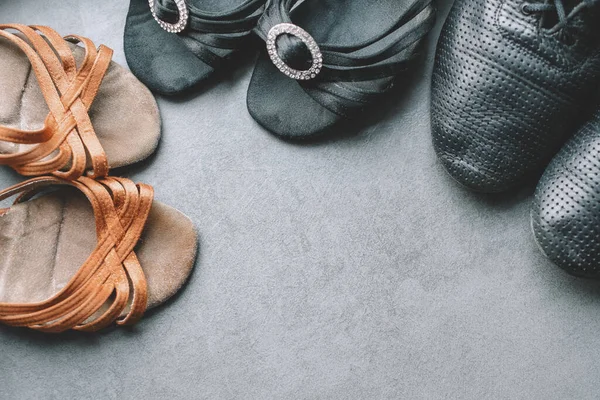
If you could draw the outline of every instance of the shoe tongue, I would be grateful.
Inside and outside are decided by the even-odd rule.
[[[583,0],[562,0],[563,5],[565,9],[565,11],[567,15],[576,7],[583,2],[581,1]]]
[[[590,8],[584,8],[570,19],[568,23],[569,26],[577,31],[583,31],[583,33],[590,30],[593,26],[598,24],[597,20],[599,16],[598,10],[600,7],[596,7]],[[551,28],[557,25],[560,21],[558,14],[558,7],[562,4],[566,16],[570,15],[572,11],[587,0],[546,0],[549,2],[553,2],[557,7],[557,9],[547,13],[545,15],[542,23],[545,28]]]
[[[554,4],[556,8],[546,12],[543,17],[542,24],[544,28],[550,29],[557,25],[560,21],[559,14],[559,9],[563,8],[566,16],[568,16],[573,9],[582,1],[580,0],[545,0],[546,3]]]
[[[557,38],[563,42],[569,44],[574,44],[578,43],[578,48],[587,50],[580,50],[588,53],[597,50],[600,43],[600,24],[597,22],[600,21],[600,7],[588,8],[583,9],[570,18],[565,27],[557,32]]]

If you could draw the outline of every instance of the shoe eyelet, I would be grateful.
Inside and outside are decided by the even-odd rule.
[[[529,16],[533,14],[529,8],[529,4],[527,2],[523,2],[522,4],[521,2],[520,9],[521,13],[527,16]]]

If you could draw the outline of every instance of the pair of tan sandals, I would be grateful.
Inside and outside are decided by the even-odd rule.
[[[0,323],[47,332],[62,332],[67,330],[96,331],[113,324],[129,325],[139,321],[145,311],[164,302],[181,288],[193,268],[197,250],[197,233],[190,219],[178,211],[154,200],[152,186],[108,176],[109,169],[129,165],[147,158],[156,149],[160,136],[160,119],[156,103],[151,93],[126,69],[111,61],[112,51],[103,45],[97,49],[90,40],[79,36],[62,37],[48,26],[0,25],[0,86],[2,93],[0,104],[0,162],[31,178],[0,192],[0,201],[16,196],[13,207],[0,210]]]

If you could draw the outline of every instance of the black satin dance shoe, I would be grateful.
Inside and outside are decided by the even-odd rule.
[[[125,52],[128,64],[133,73],[154,92],[167,95],[172,95],[190,91],[209,79],[219,69],[237,52],[251,45],[252,32],[263,12],[266,0],[130,0],[130,7],[127,19],[124,38]]]
[[[374,1],[352,0],[271,0],[255,30],[266,46],[258,59],[248,92],[247,103],[249,112],[258,123],[275,134],[290,139],[302,139],[321,135],[339,122],[358,117],[393,87],[394,83],[406,76],[406,70],[422,49],[424,39],[434,24],[435,12],[430,0],[384,0]]]

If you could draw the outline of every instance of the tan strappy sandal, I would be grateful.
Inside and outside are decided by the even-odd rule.
[[[192,221],[176,210],[153,200],[153,188],[121,178],[110,178],[95,180],[85,177],[72,181],[50,176],[34,178],[0,192],[0,201],[18,195],[14,206],[0,210],[0,247],[3,253],[0,265],[0,322],[11,326],[26,327],[45,332],[61,332],[71,329],[82,331],[96,331],[111,324],[128,325],[137,322],[148,307],[154,307],[164,302],[181,288],[193,268],[197,247],[197,236]],[[48,193],[53,187],[59,190]]]
[[[112,50],[102,45],[97,49],[89,39],[73,35],[63,38],[48,26],[0,25],[0,85],[2,92],[0,103],[0,164],[9,165],[22,175],[33,176],[51,174],[67,179],[75,179],[85,174],[92,177],[105,177],[110,168],[126,166],[145,159],[155,151],[160,137],[160,118],[156,102],[149,90],[126,69],[111,61]],[[82,43],[82,47],[73,43]]]

